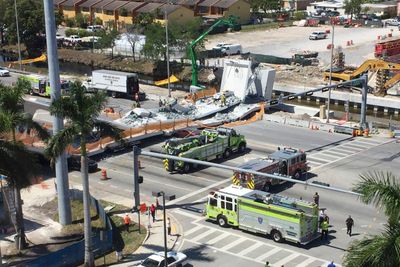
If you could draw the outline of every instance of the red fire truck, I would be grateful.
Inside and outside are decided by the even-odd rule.
[[[302,174],[310,169],[308,168],[306,157],[306,153],[301,150],[290,148],[278,149],[279,149],[267,158],[260,158],[251,160],[237,167],[244,169],[265,173],[276,174],[291,176],[296,179],[301,178]],[[253,174],[245,173],[235,172],[232,178],[233,185],[239,185],[246,188],[262,190],[268,192],[272,186],[283,183],[286,181],[259,176],[254,176]]]

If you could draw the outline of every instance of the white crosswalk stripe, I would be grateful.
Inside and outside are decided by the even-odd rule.
[[[276,246],[270,243],[264,243],[250,237],[245,237],[238,233],[223,231],[225,230],[218,230],[214,227],[196,223],[194,227],[189,231],[185,232],[184,239],[185,242],[190,242],[199,245],[204,245],[214,250],[226,253],[236,257],[263,264],[268,260],[272,266],[280,266],[284,265],[306,267],[310,265],[311,263],[320,264],[327,262],[327,260],[318,258],[292,250]],[[225,246],[223,243],[224,241],[228,243]],[[243,246],[243,250],[237,250]],[[231,243],[232,237],[234,239]],[[341,265],[335,264],[339,267]]]

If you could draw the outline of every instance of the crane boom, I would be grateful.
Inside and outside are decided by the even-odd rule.
[[[213,24],[204,32],[196,39],[191,42],[189,46],[189,51],[191,59],[192,69],[192,86],[198,86],[198,75],[197,56],[195,50],[196,45],[208,35],[213,29],[222,24],[228,25],[229,26],[233,26],[235,23],[232,17],[229,19],[222,19],[218,20]]]

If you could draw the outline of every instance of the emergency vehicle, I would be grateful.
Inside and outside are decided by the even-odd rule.
[[[207,219],[216,221],[221,227],[232,226],[251,232],[270,235],[275,242],[280,242],[285,240],[305,245],[318,237],[318,206],[314,203],[302,200],[272,194],[257,190],[253,190],[233,185],[230,186],[209,194],[206,205],[205,214]]]
[[[20,79],[28,81],[31,85],[31,87],[29,91],[29,94],[34,95],[38,95],[46,97],[50,97],[51,90],[50,86],[50,82],[48,78],[46,76],[34,74],[28,74],[30,75],[25,75],[20,77]],[[62,95],[66,93],[69,89],[69,82],[65,80],[60,80],[61,93]]]
[[[301,178],[302,174],[308,171],[309,169],[306,158],[306,154],[304,151],[292,148],[282,148],[273,153],[267,158],[263,158],[253,159],[237,167],[238,168],[272,174],[276,174],[288,176],[292,176],[295,180]],[[247,173],[235,172],[232,178],[232,183],[235,185],[239,185],[245,188],[262,190],[268,192],[272,186],[286,182],[285,181],[251,174]]]

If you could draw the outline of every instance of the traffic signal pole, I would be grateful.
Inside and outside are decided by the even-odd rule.
[[[61,90],[59,72],[59,68],[57,48],[56,37],[56,28],[53,1],[44,0],[45,23],[46,35],[47,51],[49,74],[51,93],[51,101],[58,100],[61,96]],[[65,225],[71,224],[72,220],[69,193],[68,173],[67,166],[66,152],[64,151],[60,156],[56,158],[55,167],[57,190],[58,200],[59,220],[60,224]],[[53,134],[56,134],[63,129],[63,118],[53,116]]]
[[[140,232],[140,210],[139,208],[140,204],[140,200],[139,181],[140,177],[139,176],[139,162],[138,158],[140,153],[141,153],[140,148],[136,146],[133,146],[133,170],[134,190],[134,200],[135,202],[133,210],[135,210],[138,212],[138,216],[139,234]]]

